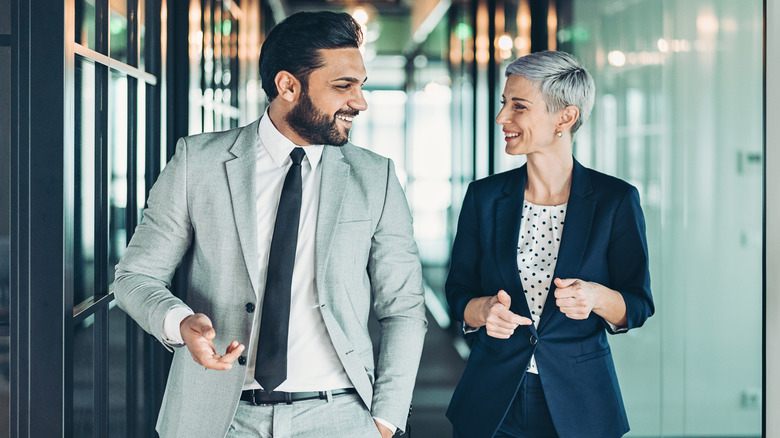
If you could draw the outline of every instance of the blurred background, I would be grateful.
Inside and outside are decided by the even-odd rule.
[[[113,269],[142,214],[148,191],[181,136],[242,126],[261,116],[266,104],[256,66],[262,42],[275,23],[300,10],[349,11],[365,28],[363,52],[369,79],[364,89],[369,108],[355,120],[351,142],[392,158],[412,209],[424,271],[429,327],[410,420],[415,438],[451,437],[451,427],[443,414],[470,351],[448,314],[443,287],[462,197],[470,181],[522,165],[523,158],[505,156],[500,128],[495,122],[507,63],[534,50],[564,50],[577,56],[594,77],[597,93],[593,115],[575,137],[575,156],[582,164],[627,180],[639,189],[646,220],[656,313],[643,328],[610,339],[633,437],[753,437],[766,436],[765,313],[765,236],[765,29],[767,4],[780,10],[776,0],[379,0],[375,1],[307,0],[0,0],[0,436],[151,437],[171,356],[115,307],[112,293]]]

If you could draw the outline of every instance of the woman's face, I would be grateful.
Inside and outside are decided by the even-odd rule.
[[[505,152],[512,155],[530,154],[548,150],[557,138],[559,117],[555,114],[548,113],[544,99],[536,84],[522,76],[516,75],[510,75],[507,79],[502,97],[502,107],[496,119],[497,123],[503,127],[506,143]]]

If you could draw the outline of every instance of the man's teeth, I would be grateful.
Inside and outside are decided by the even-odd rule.
[[[340,119],[348,122],[352,122],[354,118],[354,117],[343,116],[341,115],[336,115],[336,117]]]
[[[507,138],[511,138],[516,137],[520,135],[519,133],[505,133],[505,137]]]

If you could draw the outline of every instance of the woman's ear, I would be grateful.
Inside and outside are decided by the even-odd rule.
[[[558,127],[560,131],[570,131],[572,127],[579,117],[579,110],[576,106],[572,105],[567,105],[560,113],[560,117]]]
[[[277,73],[274,81],[279,96],[284,100],[292,103],[296,101],[300,95],[302,89],[300,81],[293,75],[289,71],[282,70]]]

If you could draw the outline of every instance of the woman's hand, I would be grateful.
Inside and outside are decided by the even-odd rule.
[[[503,289],[494,296],[475,298],[469,301],[464,312],[464,321],[468,326],[476,328],[485,326],[488,335],[499,339],[507,339],[511,336],[518,325],[531,325],[533,322],[528,318],[523,317],[514,313],[509,310],[511,303],[511,297]]]
[[[560,310],[569,318],[577,320],[583,320],[588,318],[592,311],[617,327],[625,326],[627,319],[625,302],[621,294],[598,283],[585,281],[578,279],[565,279],[555,278],[556,289],[555,293],[556,303]]]

